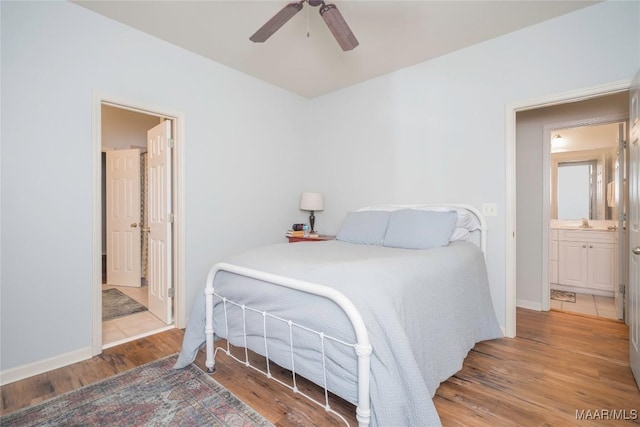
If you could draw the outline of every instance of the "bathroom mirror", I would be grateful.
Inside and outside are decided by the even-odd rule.
[[[601,202],[597,196],[598,190],[597,186],[598,180],[598,164],[597,160],[592,160],[588,161],[564,162],[558,163],[557,183],[558,193],[558,219],[579,219],[583,218],[594,219],[598,219],[598,204]]]
[[[576,221],[585,218],[592,220],[611,220],[617,218],[617,205],[615,184],[618,149],[617,142],[617,123],[597,126],[585,126],[552,132],[550,136],[551,144],[550,173],[551,219]]]

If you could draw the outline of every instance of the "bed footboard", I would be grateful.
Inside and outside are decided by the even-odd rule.
[[[212,267],[207,277],[205,290],[206,312],[205,334],[206,338],[206,366],[209,372],[213,372],[215,366],[213,316],[214,291],[214,280],[217,273],[223,271],[262,281],[326,298],[336,303],[344,312],[351,321],[356,337],[356,344],[340,343],[353,347],[358,369],[357,375],[358,381],[356,417],[360,426],[369,426],[371,417],[369,392],[370,376],[370,357],[372,349],[364,322],[359,312],[350,300],[340,292],[332,288],[325,286],[227,263],[218,263]],[[325,378],[325,403],[319,402],[298,390],[295,384],[295,367],[293,367],[293,387],[276,380],[290,389],[342,418],[339,414],[331,409],[328,402],[328,391]],[[270,374],[268,366],[266,372],[251,366],[247,357],[245,361],[233,358],[275,380]],[[222,296],[218,296],[226,303],[235,304],[243,310],[256,310],[228,300]],[[305,328],[319,335],[322,340],[326,338],[341,341],[324,334],[322,331],[315,331]],[[291,320],[277,318],[288,323],[291,328]],[[271,316],[267,313],[260,312],[264,316]],[[293,348],[291,348],[291,356],[293,361]],[[228,347],[226,353],[231,355]],[[326,369],[323,374],[326,378]],[[265,343],[267,338],[265,330]],[[322,350],[324,359],[324,348]]]

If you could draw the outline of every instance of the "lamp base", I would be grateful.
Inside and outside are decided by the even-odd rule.
[[[316,233],[314,229],[314,225],[315,221],[314,211],[310,211],[309,221],[310,225],[310,233]]]

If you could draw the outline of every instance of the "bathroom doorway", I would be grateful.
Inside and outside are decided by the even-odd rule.
[[[624,257],[626,242],[624,215],[626,211],[626,159],[624,142],[626,138],[626,121],[613,120],[603,119],[589,119],[587,125],[574,126],[570,123],[550,126],[547,130],[550,164],[549,175],[549,304],[550,309],[622,321],[624,316],[623,299],[619,285],[627,283]]]
[[[550,310],[550,280],[558,263],[551,262],[557,259],[559,247],[552,244],[551,221],[552,216],[551,155],[552,138],[560,131],[566,129],[600,125],[627,121],[629,113],[629,90],[618,89],[614,92],[577,100],[516,111],[515,116],[515,191],[518,202],[515,206],[514,228],[517,236],[515,243],[515,268],[513,272],[515,279],[516,306],[528,309],[546,311]],[[606,190],[600,190],[600,197],[606,197]],[[575,224],[582,224],[581,216]]]

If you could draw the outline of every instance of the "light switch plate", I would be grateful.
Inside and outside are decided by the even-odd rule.
[[[495,203],[483,203],[482,208],[482,214],[488,217],[491,216],[497,216],[497,204]]]

